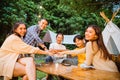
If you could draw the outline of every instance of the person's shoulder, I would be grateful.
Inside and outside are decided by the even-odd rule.
[[[86,47],[90,46],[97,47],[97,42],[95,41],[90,41],[86,43]]]
[[[33,25],[29,27],[28,28],[28,29],[35,28],[39,27],[37,25]]]
[[[17,35],[13,34],[11,34],[11,35],[6,38],[9,38],[14,39],[19,38]]]
[[[6,41],[11,41],[9,42],[14,41],[19,41],[21,39],[19,37],[14,34],[12,34],[6,38]]]
[[[50,45],[56,45],[58,43],[50,43]]]
[[[86,47],[91,46],[92,46],[92,41],[88,41],[86,44]]]
[[[89,44],[96,43],[96,41],[89,41],[85,44]]]
[[[65,47],[67,47],[63,44],[60,44]]]
[[[51,43],[50,46],[53,47],[54,45],[54,47],[59,45],[56,43]]]

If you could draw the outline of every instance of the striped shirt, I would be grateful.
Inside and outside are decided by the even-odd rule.
[[[44,43],[40,38],[39,36],[41,31],[42,30],[40,30],[38,25],[34,25],[30,27],[27,29],[27,32],[25,38],[23,40],[24,42],[30,45],[35,46],[36,46],[40,43]]]

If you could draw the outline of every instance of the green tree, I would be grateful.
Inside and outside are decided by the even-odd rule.
[[[0,30],[0,43],[1,45],[7,33],[11,30],[11,26],[12,26],[14,22],[18,21],[22,21],[26,23],[28,28],[31,25],[36,24],[37,20],[40,18],[44,18],[48,19],[49,23],[49,27],[47,27],[55,32],[62,32],[65,34],[79,34],[83,35],[85,28],[90,24],[95,24],[99,25],[103,30],[104,26],[105,20],[99,15],[100,11],[104,11],[109,19],[111,18],[113,12],[112,11],[113,6],[114,4],[112,3],[116,3],[119,1],[117,0],[28,0],[30,1],[24,0],[6,0],[8,1],[2,0],[0,3],[0,24],[1,29]],[[120,24],[119,18],[115,18],[113,22],[119,26]],[[119,15],[120,13],[120,12],[118,13]]]
[[[0,34],[0,43],[1,45],[6,36],[10,31],[13,24],[14,23],[18,21],[21,21],[26,23],[28,25],[26,26],[32,25],[36,23],[38,19],[38,15],[40,14],[40,9],[37,4],[35,4],[32,0],[26,1],[28,0],[9,0],[5,1],[7,0],[2,0],[0,3],[0,15],[1,13],[0,18],[0,28],[1,26],[0,32],[1,36]]]
[[[117,1],[111,0],[112,1],[108,0],[41,0],[40,3],[40,4],[43,8],[42,16],[46,18],[50,21],[50,26],[55,30],[59,32],[60,31],[64,32],[66,34],[83,33],[83,32],[87,25],[92,24],[96,24],[100,26],[101,26],[102,30],[104,27],[104,23],[105,23],[104,19],[99,15],[100,11],[104,11],[107,14],[108,18],[111,18],[112,13],[113,14],[112,10],[113,6],[113,3]],[[120,22],[118,23],[118,20],[114,22],[116,23],[117,22],[118,25]]]

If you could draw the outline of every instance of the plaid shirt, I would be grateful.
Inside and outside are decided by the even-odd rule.
[[[24,37],[23,41],[28,44],[33,46],[37,46],[39,42],[40,43],[44,43],[40,38],[39,36],[41,31],[40,30],[38,26],[39,25],[34,25],[30,27],[27,29],[27,32],[25,38]]]

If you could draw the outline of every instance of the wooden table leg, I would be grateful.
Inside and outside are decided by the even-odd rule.
[[[48,74],[46,80],[53,80],[53,75]]]
[[[68,80],[70,79],[66,79],[60,76],[58,76],[57,80]]]
[[[13,77],[12,80],[18,80],[18,77]]]

